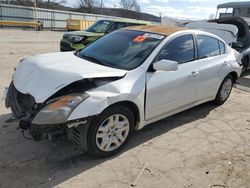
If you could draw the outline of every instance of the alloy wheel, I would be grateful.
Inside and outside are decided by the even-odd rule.
[[[220,98],[223,102],[224,101],[229,97],[232,87],[233,84],[231,79],[228,78],[223,84],[222,87],[220,94]]]
[[[96,133],[96,144],[98,148],[102,151],[106,152],[110,152],[115,150],[121,146],[124,142],[128,136],[130,127],[128,118],[125,116],[121,114],[113,114],[104,120],[99,127]]]

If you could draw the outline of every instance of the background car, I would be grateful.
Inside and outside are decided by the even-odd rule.
[[[71,51],[78,50],[83,48],[88,44],[98,39],[106,34],[121,28],[137,25],[149,25],[152,23],[145,21],[141,21],[133,20],[135,21],[123,19],[117,19],[115,20],[100,20],[91,26],[86,30],[84,31],[80,31],[68,32],[63,35],[63,38],[60,43],[60,50],[63,51]]]
[[[126,144],[133,130],[138,130],[149,124],[205,102],[212,101],[221,106],[229,97],[233,84],[240,76],[241,70],[239,54],[228,45],[220,38],[212,34],[196,30],[183,30],[183,28],[175,28],[160,26],[136,26],[112,32],[80,51],[74,52],[45,54],[25,59],[19,64],[13,76],[13,81],[10,85],[6,100],[6,107],[10,107],[14,115],[20,122],[20,128],[28,130],[35,140],[57,138],[62,135],[75,142],[91,155],[99,157],[105,157],[113,155],[121,150]]]
[[[203,21],[197,22],[193,22],[186,24],[186,28],[198,29],[212,33],[220,37],[226,41],[231,47],[240,53],[241,57],[242,66],[243,66],[242,72],[246,72],[245,71],[250,68],[250,39],[249,26],[247,22],[242,18],[238,17],[225,17],[217,19],[207,21],[209,22]]]

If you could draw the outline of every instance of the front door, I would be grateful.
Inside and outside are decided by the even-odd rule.
[[[177,71],[162,71],[148,72],[146,80],[146,96],[145,115],[147,120],[166,114],[184,107],[196,102],[197,98],[197,93],[199,69],[198,64],[195,60],[195,52],[193,36],[192,34],[185,34],[175,38],[165,45],[157,57],[155,62],[162,59],[166,59],[178,62],[179,66]]]

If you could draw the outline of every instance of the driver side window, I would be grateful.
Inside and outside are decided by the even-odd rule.
[[[180,64],[195,60],[195,53],[193,35],[191,34],[187,34],[185,35],[179,36],[175,38],[171,41],[164,47],[163,48],[157,57],[157,61],[164,59],[175,61],[179,63]]]

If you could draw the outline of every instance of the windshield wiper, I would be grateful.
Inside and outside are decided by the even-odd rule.
[[[101,65],[105,65],[105,64],[96,58],[85,54],[84,54],[80,56],[82,57],[81,58],[88,60],[90,60],[90,61]]]

